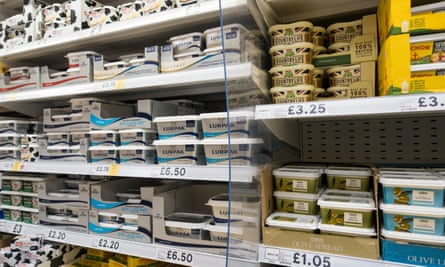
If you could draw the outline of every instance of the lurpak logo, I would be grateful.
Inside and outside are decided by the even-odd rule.
[[[228,128],[228,124],[226,123],[213,123],[208,126],[211,128]],[[235,124],[234,123],[230,123],[230,127],[235,127]]]
[[[184,126],[173,126],[169,127],[164,127],[163,130],[167,132],[168,131],[181,131],[185,130]]]
[[[215,155],[224,155],[228,154],[229,150],[227,149],[214,149],[213,151],[212,149],[212,154]],[[238,151],[237,150],[231,149],[231,154],[238,154]]]
[[[165,154],[184,154],[184,151],[182,150],[162,150],[162,153]]]

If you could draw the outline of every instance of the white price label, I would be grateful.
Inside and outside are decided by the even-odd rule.
[[[326,256],[315,254],[311,254],[299,252],[295,252],[293,255],[292,264],[291,266],[304,266],[325,267],[331,267],[331,260],[330,256]]]
[[[399,102],[399,107],[400,111],[411,111],[434,110],[444,110],[445,108],[445,99],[441,99],[444,97],[433,95],[422,95],[424,96],[413,97],[405,98],[407,99],[402,98]]]
[[[194,260],[194,255],[190,252],[186,252],[174,249],[167,249],[159,248],[157,252],[157,257],[162,260],[168,262],[175,263],[188,266],[193,266]]]
[[[327,114],[328,112],[326,105],[322,103],[317,103],[319,104],[292,104],[288,106],[287,110],[287,114],[289,117],[305,115],[316,115]]]
[[[94,240],[93,241],[93,246],[97,248],[114,252],[120,252],[121,246],[120,241],[118,240],[113,239],[109,238],[99,238]]]
[[[62,231],[54,230],[50,229],[47,233],[46,237],[50,239],[57,240],[61,241],[66,239],[67,235],[66,232]]]
[[[23,225],[19,223],[15,223],[17,224],[13,224],[10,226],[10,230],[8,232],[19,235],[23,233]]]
[[[160,167],[155,169],[155,173],[154,175],[155,177],[164,178],[174,177],[183,178],[189,177],[188,172],[189,174],[189,171],[187,167],[174,167],[166,166],[164,167]]]

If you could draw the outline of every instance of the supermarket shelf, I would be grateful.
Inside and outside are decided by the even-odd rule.
[[[226,166],[196,166],[174,165],[166,165],[110,164],[99,164],[76,162],[57,162],[57,165],[53,162],[35,162],[5,161],[0,163],[0,171],[11,171],[26,172],[49,173],[68,174],[89,175],[114,176],[148,178],[176,179],[202,181],[228,182],[229,176],[229,168]],[[232,166],[231,173],[231,178],[232,182],[243,182],[250,183],[259,173],[258,168],[247,166]]]
[[[344,267],[355,267],[359,266],[374,267],[397,267],[412,266],[414,265],[409,265],[379,260],[374,260],[341,256],[314,252],[295,250],[285,248],[262,245],[261,244],[259,252],[259,258],[260,262],[280,265],[283,266],[312,266],[319,267],[317,266]]]
[[[215,255],[201,252],[179,249],[172,247],[161,246],[153,244],[140,243],[94,235],[78,233],[69,231],[59,230],[39,225],[33,225],[8,221],[0,220],[0,231],[15,234],[33,235],[42,236],[48,240],[82,246],[83,247],[95,248],[108,251],[141,257],[148,258],[189,266],[200,266],[204,267],[213,266],[225,266],[226,260],[224,256]],[[260,266],[259,262],[230,258],[231,266],[242,266],[249,267]]]
[[[129,53],[128,49],[141,49],[148,45],[165,43],[169,37],[190,32],[203,31],[208,28],[219,26],[219,2],[214,0],[208,0],[197,4],[165,11],[121,22],[117,22],[47,39],[43,39],[16,47],[0,50],[0,60],[8,62],[50,62],[54,60],[65,61],[63,57],[67,52],[85,49],[99,52],[111,57],[124,53]],[[259,28],[266,37],[267,30],[254,0],[224,0],[222,4],[222,12],[225,24],[242,21],[248,29]]]
[[[103,95],[132,94],[143,93],[149,95],[150,98],[170,96],[175,95],[175,92],[182,96],[189,95],[204,95],[224,92],[224,68],[222,66],[205,69],[193,70],[170,73],[164,73],[156,75],[133,78],[86,83],[82,83],[52,88],[43,88],[13,92],[7,92],[0,94],[0,105],[7,105],[10,109],[14,103],[28,101],[36,102],[67,98],[82,95],[92,95],[99,96]],[[248,86],[253,86],[248,88],[259,88],[264,90],[268,87],[267,80],[268,74],[262,70],[250,63],[231,65],[227,67],[227,74],[229,85],[231,81],[236,82],[245,81]]]

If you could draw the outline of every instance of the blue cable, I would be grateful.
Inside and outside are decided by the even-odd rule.
[[[232,155],[230,147],[231,147],[231,141],[230,134],[231,130],[230,123],[230,118],[229,111],[230,113],[229,101],[229,97],[227,75],[227,70],[225,49],[224,34],[224,28],[222,6],[222,2],[223,1],[219,0],[219,10],[220,24],[222,48],[224,76],[225,99],[225,103],[227,114],[227,118],[228,124],[227,122],[228,132],[228,156],[229,160],[228,171],[228,214],[226,249],[226,259],[225,266],[228,267],[229,260],[230,240],[230,235],[231,205],[232,183],[231,170],[232,164],[231,159],[232,161]]]

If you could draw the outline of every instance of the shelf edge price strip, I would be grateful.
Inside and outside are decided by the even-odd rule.
[[[46,238],[47,238],[58,241],[62,241],[67,239],[67,233],[63,231],[61,231],[49,229],[47,233]]]
[[[95,238],[97,239],[93,239],[93,247],[97,248],[98,249],[106,250],[119,253],[121,249],[121,245],[122,245],[120,241],[110,238]]]
[[[159,167],[154,170],[156,170],[154,175],[155,177],[166,178],[170,177],[181,178],[188,178],[190,177],[189,173],[190,169],[186,167],[162,166],[164,167]]]
[[[90,173],[92,175],[104,175],[115,176],[118,174],[120,165],[118,164],[103,165],[93,164],[92,166],[91,164]]]
[[[441,95],[421,95],[417,96],[412,96],[400,98],[399,103],[399,110],[403,112],[404,111],[411,111],[434,110],[445,110],[445,96]]]
[[[163,261],[165,261],[182,265],[190,266],[194,266],[195,256],[194,254],[190,252],[186,252],[174,249],[160,248],[158,248],[157,253],[157,258]]]

